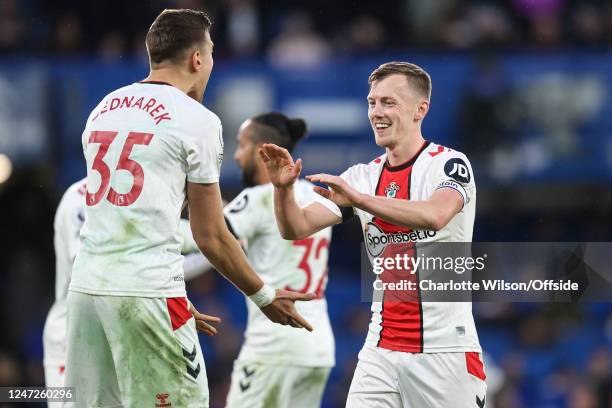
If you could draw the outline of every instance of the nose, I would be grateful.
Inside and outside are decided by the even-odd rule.
[[[383,116],[382,111],[381,105],[378,103],[374,103],[374,104],[370,106],[370,115],[372,118],[381,117]]]

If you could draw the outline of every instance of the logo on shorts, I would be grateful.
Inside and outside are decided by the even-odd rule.
[[[395,198],[396,194],[400,190],[400,186],[395,182],[391,182],[385,189],[384,191],[387,198]]]
[[[155,404],[156,408],[166,407],[170,407],[171,403],[166,401],[169,397],[169,393],[158,393],[157,395],[156,393],[156,398],[159,402]]]
[[[186,364],[186,371],[193,379],[197,379],[197,378],[201,369],[199,362],[194,368],[192,365],[195,361],[197,354],[196,348],[194,344],[192,352],[190,352],[182,347],[181,346],[183,355],[188,361]]]

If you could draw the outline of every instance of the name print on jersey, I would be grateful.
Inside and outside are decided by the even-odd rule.
[[[92,120],[92,122],[105,113],[118,109],[139,109],[148,113],[153,119],[157,125],[164,120],[170,120],[172,119],[169,113],[165,111],[166,107],[161,103],[157,103],[156,99],[152,97],[148,98],[145,104],[145,97],[141,97],[134,101],[135,97],[133,96],[125,96],[122,98],[113,98],[106,101],[101,111],[96,114]]]

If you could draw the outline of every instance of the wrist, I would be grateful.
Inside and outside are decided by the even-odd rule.
[[[270,286],[265,283],[258,291],[253,294],[248,296],[251,301],[252,301],[260,308],[267,306],[273,302],[276,296],[276,290]]]
[[[354,207],[361,209],[363,209],[367,205],[367,201],[370,196],[366,194],[360,193],[358,193],[355,200],[354,201]]]

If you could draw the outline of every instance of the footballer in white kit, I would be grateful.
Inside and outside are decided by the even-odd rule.
[[[272,321],[298,328],[313,329],[295,310],[294,301],[313,299],[312,295],[273,289],[264,283],[251,268],[239,245],[225,225],[218,183],[223,144],[219,118],[200,103],[213,66],[209,19],[204,12],[183,9],[162,11],[149,29],[146,42],[151,68],[148,78],[112,92],[102,99],[87,120],[82,140],[87,167],[87,181],[85,221],[81,231],[81,247],[74,262],[68,297],[68,319],[66,385],[76,387],[77,407],[208,407],[208,389],[204,361],[196,330],[203,326],[214,333],[216,329],[205,322],[219,319],[203,317],[193,310],[186,298],[179,231],[181,209],[188,198],[191,230],[197,245],[219,272],[250,297]]]
[[[435,242],[471,242],[475,212],[476,190],[471,165],[464,154],[424,140],[421,134],[420,125],[428,110],[431,90],[431,81],[428,74],[417,65],[401,62],[382,64],[369,77],[368,113],[378,147],[386,147],[386,153],[369,163],[353,166],[339,176],[323,174],[305,177],[311,181],[326,184],[330,188],[315,187],[320,196],[317,202],[302,208],[294,200],[291,184],[301,169],[301,161],[294,162],[286,151],[274,145],[263,145],[262,154],[275,187],[276,211],[279,227],[284,237],[294,239],[339,222],[353,214],[359,217],[363,230],[366,249],[371,257],[392,257],[400,253],[417,256],[420,244]],[[484,407],[486,390],[485,376],[480,347],[469,302],[427,302],[422,299],[417,283],[413,297],[401,299],[393,291],[385,290],[382,301],[375,299],[372,304],[372,318],[347,399],[346,407]],[[392,283],[396,276],[385,271],[378,278]],[[413,275],[408,270],[403,277],[419,281],[419,269]]]
[[[67,302],[68,288],[71,278],[73,263],[80,246],[80,231],[85,219],[85,196],[87,191],[86,180],[82,179],[71,185],[62,196],[55,215],[54,226],[54,244],[56,261],[55,292],[55,300],[49,312],[44,326],[43,337],[45,383],[47,387],[60,387],[65,385],[65,377],[67,330]],[[179,229],[179,233],[182,238],[181,252],[186,254],[183,268],[186,281],[206,271],[210,266],[206,259],[201,255],[193,238],[187,221],[182,220]],[[57,402],[48,402],[50,407],[61,407],[63,403]]]
[[[259,115],[246,121],[241,128],[238,137],[238,146],[234,156],[243,171],[243,181],[247,186],[223,211],[232,232],[242,242],[250,262],[263,280],[272,287],[285,288],[304,293],[314,292],[318,298],[309,302],[296,305],[297,309],[317,329],[309,334],[271,323],[252,303],[247,301],[248,319],[244,343],[235,363],[227,403],[227,408],[284,407],[307,408],[319,406],[330,370],[335,364],[334,338],[329,320],[325,295],[327,279],[328,250],[331,239],[331,228],[326,228],[304,239],[292,241],[285,240],[280,236],[274,214],[273,186],[270,182],[257,150],[262,143],[273,141],[291,150],[306,131],[305,121],[298,119],[290,119],[282,114],[273,112]],[[312,184],[304,180],[298,180],[295,186],[296,198],[303,206],[316,199]]]

